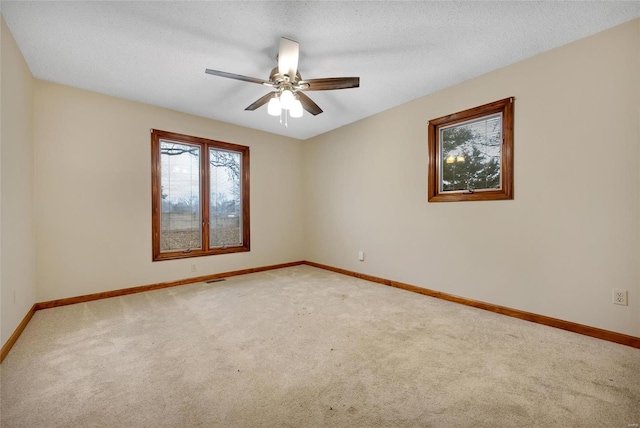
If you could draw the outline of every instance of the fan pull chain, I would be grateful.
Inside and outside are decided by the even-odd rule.
[[[284,109],[281,110],[280,120],[280,124],[284,126],[286,128],[288,128],[288,110]],[[284,121],[283,119],[284,117]]]

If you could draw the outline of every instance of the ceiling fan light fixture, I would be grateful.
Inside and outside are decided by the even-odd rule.
[[[292,91],[287,89],[285,89],[280,95],[280,107],[283,109],[287,110],[291,109],[292,106],[294,101],[294,96]]]
[[[303,108],[301,102],[297,99],[295,99],[292,104],[291,108],[290,109],[290,116],[293,118],[297,118],[302,117],[303,113]]]
[[[272,69],[268,80],[261,79],[210,69],[205,69],[206,74],[263,85],[272,88],[273,92],[264,95],[245,108],[245,111],[254,111],[268,103],[268,114],[274,116],[280,116],[280,123],[286,127],[288,117],[297,118],[302,117],[304,110],[314,116],[324,111],[302,91],[322,91],[355,88],[359,87],[359,77],[334,77],[303,80],[297,68],[299,56],[299,46],[298,42],[282,37],[280,41],[280,48],[276,57],[278,64]]]
[[[280,116],[281,112],[281,103],[276,94],[269,100],[268,105],[268,114],[272,116]]]

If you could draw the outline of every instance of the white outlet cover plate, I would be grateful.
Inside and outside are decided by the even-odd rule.
[[[623,305],[628,305],[628,292],[627,290],[623,290],[613,289],[612,296],[613,302],[614,304]]]

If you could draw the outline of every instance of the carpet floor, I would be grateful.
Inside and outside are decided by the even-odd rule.
[[[622,427],[640,423],[640,350],[400,290],[307,266],[296,267],[234,277],[212,284],[200,283],[38,311],[0,367],[0,426],[21,427]]]

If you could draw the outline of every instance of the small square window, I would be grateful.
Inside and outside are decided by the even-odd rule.
[[[429,164],[428,201],[434,202],[513,199],[513,97],[429,121],[428,139],[429,149]]]

